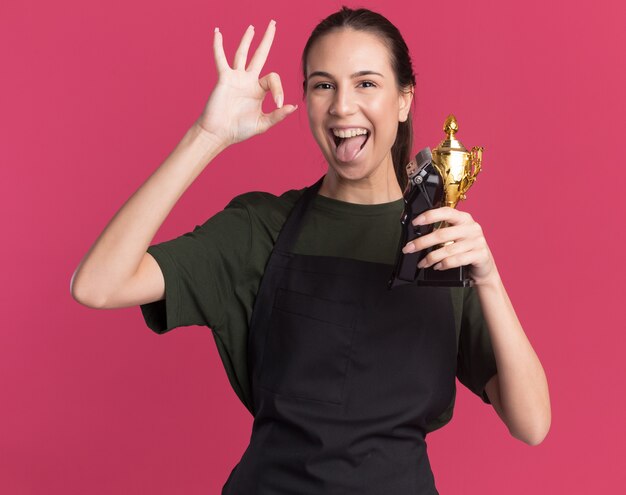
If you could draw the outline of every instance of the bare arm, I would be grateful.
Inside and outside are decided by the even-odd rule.
[[[403,248],[403,252],[412,252],[442,243],[449,243],[432,251],[419,263],[418,267],[433,266],[433,269],[447,269],[468,264],[480,302],[484,318],[490,335],[498,372],[487,382],[485,389],[494,408],[509,430],[512,436],[530,445],[539,445],[547,435],[551,422],[551,411],[548,384],[544,370],[518,319],[501,279],[481,227],[470,214],[444,205],[427,211],[412,221],[413,225],[430,224],[440,221],[447,221],[451,226],[438,229],[409,243]]]
[[[489,329],[499,372],[486,385],[487,394],[496,411],[507,426],[512,436],[533,446],[541,443],[548,433],[551,422],[551,411],[548,386],[544,370],[517,317],[510,300],[496,268],[492,277],[476,287],[481,303],[485,320]]]
[[[180,142],[163,163],[124,204],[111,220],[80,263],[71,279],[71,294],[80,303],[93,308],[116,307],[143,303],[125,299],[119,292],[136,273],[143,259],[148,255],[146,251],[156,233],[179,199],[209,162],[227,146],[195,124],[186,133]],[[157,300],[163,296],[163,287],[151,285],[157,290],[151,294]],[[151,283],[159,280],[153,276],[156,263],[153,259]],[[144,265],[150,267],[150,260],[145,260]],[[115,302],[115,294],[121,296]]]
[[[284,96],[279,76],[274,71],[259,79],[259,74],[267,58],[275,34],[275,22],[271,21],[247,69],[246,60],[254,30],[251,25],[245,32],[235,55],[233,69],[229,66],[224,53],[221,33],[216,28],[214,38],[214,52],[219,78],[202,113],[165,161],[126,202],[109,223],[80,263],[72,277],[70,285],[71,295],[81,304],[95,308],[111,308],[132,306],[158,300],[164,298],[164,279],[156,260],[146,251],[159,228],[181,196],[211,160],[228,146],[264,132],[294,112],[297,106],[282,104]],[[278,107],[266,115],[262,110],[262,101],[270,90]]]

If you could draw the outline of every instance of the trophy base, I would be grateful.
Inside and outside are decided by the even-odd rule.
[[[435,286],[458,287],[468,287],[473,285],[473,281],[469,278],[467,265],[456,267],[445,270],[434,270],[431,266],[420,270],[416,279],[417,286]]]

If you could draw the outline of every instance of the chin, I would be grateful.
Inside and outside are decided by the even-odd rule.
[[[366,167],[366,164],[346,164],[345,166],[332,164],[331,165],[329,161],[329,171],[331,168],[333,172],[342,179],[345,180],[356,181],[370,177],[373,171]]]

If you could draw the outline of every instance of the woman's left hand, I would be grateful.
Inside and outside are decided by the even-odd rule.
[[[454,242],[432,251],[420,261],[417,266],[421,268],[431,266],[435,269],[443,270],[464,265],[469,265],[469,273],[475,284],[484,284],[498,276],[494,260],[483,233],[481,226],[475,221],[470,214],[450,207],[446,206],[425,211],[412,221],[413,225],[426,225],[441,221],[447,221],[449,226],[443,227],[410,242],[401,250],[405,253],[419,251],[438,244],[452,241]]]

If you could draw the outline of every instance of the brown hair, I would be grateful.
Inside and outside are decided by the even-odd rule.
[[[394,72],[398,89],[403,92],[409,86],[415,86],[415,77],[407,45],[397,28],[390,21],[380,14],[364,8],[352,9],[342,5],[341,10],[330,15],[321,21],[313,30],[304,48],[301,61],[303,77],[303,97],[306,96],[307,79],[306,64],[310,49],[318,39],[331,32],[346,28],[367,32],[378,36],[388,49],[390,56],[390,64]],[[412,111],[410,109],[406,122],[398,122],[397,136],[391,150],[393,162],[397,179],[402,190],[406,188],[407,178],[405,167],[411,159],[413,140]]]

